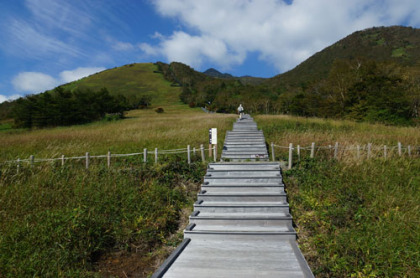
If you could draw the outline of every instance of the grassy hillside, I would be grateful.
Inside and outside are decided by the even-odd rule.
[[[159,106],[169,104],[179,103],[179,97],[180,89],[175,87],[170,86],[171,83],[163,78],[162,74],[155,72],[159,69],[155,64],[149,63],[135,63],[103,71],[77,81],[64,85],[65,88],[74,89],[78,88],[81,89],[89,88],[95,91],[105,87],[109,90],[111,94],[121,94],[125,96],[129,99],[146,95],[152,96],[152,106]]]
[[[97,92],[104,88],[108,90],[112,96],[121,95],[126,97],[130,106],[135,106],[142,97],[150,97],[151,101],[151,107],[165,106],[166,105],[181,104],[179,97],[181,92],[181,88],[171,86],[171,82],[166,80],[161,73],[158,72],[158,66],[151,63],[136,63],[110,69],[97,73],[79,80],[62,85],[63,91],[74,91],[78,90],[85,91],[88,89],[92,92]],[[2,126],[2,122],[10,120],[13,116],[12,110],[18,105],[16,101],[0,103],[0,130]],[[54,89],[49,92],[55,94]]]
[[[371,60],[378,62],[393,62],[400,65],[409,67],[415,70],[420,68],[420,29],[398,26],[392,27],[376,27],[356,32],[315,54],[290,71],[276,76],[266,81],[272,85],[290,87],[307,86],[323,79],[327,78],[335,60],[339,59],[352,60],[359,58]]]

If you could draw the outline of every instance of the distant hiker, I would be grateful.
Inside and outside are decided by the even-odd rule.
[[[242,106],[242,104],[240,104],[238,108],[237,108],[240,120],[242,118],[244,109]]]

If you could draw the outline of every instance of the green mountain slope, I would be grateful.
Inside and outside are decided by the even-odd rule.
[[[377,62],[393,62],[402,66],[409,67],[415,72],[420,66],[420,29],[411,28],[411,27],[394,26],[392,27],[376,27],[356,32],[337,42],[312,56],[293,69],[285,73],[276,76],[266,81],[273,86],[284,86],[287,88],[300,86],[305,87],[327,77],[335,60],[340,59],[352,60],[360,58],[364,59],[373,60]]]
[[[152,106],[172,104],[180,103],[179,96],[181,90],[179,88],[171,86],[171,82],[167,81],[162,74],[158,72],[158,66],[151,63],[135,63],[103,71],[74,82],[63,85],[64,88],[72,90],[79,89],[90,89],[97,91],[104,87],[108,89],[110,93],[115,95],[120,94],[124,95],[128,100],[132,100],[142,96],[147,95],[152,97]]]

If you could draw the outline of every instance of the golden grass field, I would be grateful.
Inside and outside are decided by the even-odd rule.
[[[226,130],[232,129],[232,124],[237,115],[229,114],[210,114],[204,113],[199,109],[191,109],[183,105],[167,105],[163,106],[165,113],[157,113],[152,109],[128,111],[126,119],[112,122],[98,122],[84,125],[31,130],[8,130],[0,133],[0,161],[20,159],[25,159],[32,155],[38,158],[57,158],[63,156],[81,156],[88,152],[92,155],[99,155],[106,154],[109,149],[113,153],[129,153],[142,152],[144,148],[151,150],[155,148],[161,150],[185,148],[188,144],[197,148],[203,143],[206,149],[208,145],[208,128],[218,127],[219,149],[220,154]],[[340,147],[354,147],[359,144],[362,149],[369,143],[373,143],[373,151],[379,154],[383,153],[383,145],[387,145],[389,155],[395,154],[397,143],[401,142],[404,148],[411,144],[414,153],[414,146],[420,146],[420,129],[415,127],[405,127],[387,126],[379,124],[360,123],[327,119],[308,118],[280,115],[256,115],[255,119],[259,128],[263,130],[268,144],[273,143],[280,146],[287,146],[292,143],[296,146],[309,147],[313,141],[318,146],[327,146],[339,141]]]
[[[165,113],[157,113],[152,109],[128,111],[126,119],[112,122],[98,122],[84,125],[33,130],[13,130],[0,132],[0,143],[2,147],[0,153],[0,161],[19,159],[25,159],[32,155],[38,158],[55,158],[63,156],[80,156],[88,152],[92,155],[99,155],[106,154],[109,149],[113,153],[129,153],[142,152],[144,147],[150,150],[157,148],[162,150],[184,148],[189,144],[191,148],[198,147],[202,144],[208,149],[208,128],[217,127],[219,140],[224,138],[226,130],[231,129],[235,116],[224,114],[208,114],[199,109],[190,109],[183,105],[169,105],[163,106]],[[222,146],[219,144],[219,154]]]
[[[381,124],[360,123],[352,121],[301,117],[282,115],[258,115],[255,118],[259,128],[263,130],[266,140],[269,145],[272,141],[275,145],[286,147],[292,142],[295,147],[299,145],[306,148],[310,147],[312,142],[317,146],[334,146],[335,142],[339,143],[340,150],[339,157],[356,157],[356,146],[359,145],[361,150],[361,156],[366,156],[366,147],[368,143],[372,143],[372,156],[383,156],[383,148],[386,144],[388,156],[396,155],[398,142],[401,142],[403,147],[403,154],[407,155],[407,148],[410,144],[413,155],[415,152],[415,147],[420,147],[420,129],[417,127],[388,126]],[[303,150],[301,155],[309,155],[309,150]],[[276,149],[276,152],[283,152],[288,151],[283,149]]]

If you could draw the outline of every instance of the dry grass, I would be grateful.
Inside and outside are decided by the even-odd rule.
[[[163,149],[185,148],[189,144],[193,147],[197,147],[201,144],[207,145],[208,139],[208,128],[217,127],[219,131],[219,140],[224,139],[226,129],[231,129],[235,115],[215,114],[207,114],[198,109],[190,109],[183,105],[163,106],[165,112],[160,114],[152,110],[135,110],[127,113],[127,119],[113,122],[99,122],[85,125],[35,130],[21,130],[4,132],[0,134],[0,144],[2,148],[0,154],[0,161],[21,158],[28,158],[31,154],[38,158],[49,158],[58,157],[63,154],[67,156],[77,156],[89,152],[93,155],[105,154],[109,150],[114,153],[123,153],[140,152],[145,148],[152,149],[156,148]]]
[[[334,146],[337,141],[339,144],[339,149],[338,158],[344,158],[353,161],[357,160],[357,145],[360,145],[360,158],[366,158],[367,154],[367,144],[372,143],[372,157],[384,157],[384,145],[387,145],[387,157],[397,156],[397,145],[400,141],[403,146],[403,153],[407,155],[407,146],[410,145],[413,153],[415,153],[414,146],[420,146],[420,129],[415,127],[408,127],[388,126],[380,124],[358,123],[357,122],[326,119],[297,117],[281,115],[260,115],[255,117],[258,125],[264,132],[267,142],[286,147],[291,143],[295,146],[310,147],[312,142],[315,142],[316,146]],[[317,151],[317,155],[321,154],[326,155],[333,155],[333,149],[330,150],[322,149]],[[284,155],[288,151],[284,149],[276,149],[276,153]],[[302,156],[309,156],[309,150],[302,150]]]

